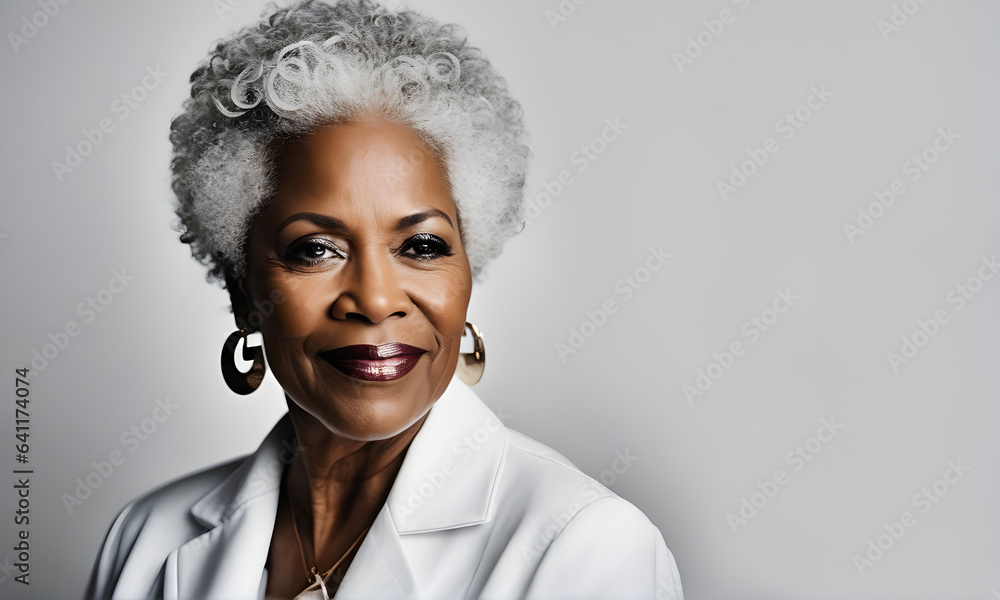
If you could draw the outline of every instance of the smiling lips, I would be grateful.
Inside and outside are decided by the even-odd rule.
[[[394,342],[376,346],[364,344],[347,346],[323,352],[318,355],[341,372],[351,377],[367,381],[389,381],[401,378],[409,373],[425,350],[404,344]]]

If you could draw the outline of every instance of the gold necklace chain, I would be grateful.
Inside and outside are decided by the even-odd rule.
[[[287,493],[288,503],[292,521],[293,529],[298,545],[304,569],[306,573],[307,581],[311,584],[318,584],[323,591],[325,598],[328,597],[325,582],[327,578],[331,575],[350,554],[360,542],[369,530],[370,527],[364,529],[359,536],[329,570],[320,575],[315,564],[310,568],[306,559],[303,546],[297,525],[294,509],[291,502],[290,493]]]

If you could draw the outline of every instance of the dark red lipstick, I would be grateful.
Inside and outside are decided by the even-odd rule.
[[[389,381],[401,378],[411,371],[425,350],[402,343],[393,342],[376,346],[364,344],[347,346],[322,352],[318,355],[329,364],[348,376],[367,381]]]

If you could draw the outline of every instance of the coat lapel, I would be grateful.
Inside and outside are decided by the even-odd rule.
[[[432,409],[421,430],[412,442],[387,500],[388,509],[398,532],[404,534],[439,531],[484,523],[489,517],[496,485],[503,461],[507,435],[507,429],[466,384],[455,378]]]
[[[164,585],[165,598],[219,600],[237,598],[257,598],[261,585],[261,578],[268,552],[277,506],[278,494],[276,490],[267,494],[259,496],[237,511],[219,526],[177,549],[171,557],[175,566],[172,579],[169,558]],[[171,578],[175,584],[176,594],[170,593]]]
[[[458,538],[449,534],[468,527],[485,523],[491,516],[495,490],[505,453],[507,431],[500,421],[464,383],[454,378],[448,388],[432,409],[420,431],[411,444],[387,500],[362,544],[335,596],[336,600],[375,599],[414,599],[433,594],[437,597],[461,597],[469,587],[488,535]],[[451,557],[448,577],[442,577],[440,558]],[[471,561],[467,568],[458,567],[462,560]]]
[[[355,556],[335,596],[336,600],[362,600],[414,599],[420,597],[419,591],[386,505],[384,505]]]
[[[207,531],[169,554],[164,574],[164,598],[169,599],[201,598],[208,600],[258,597],[277,510],[282,472],[294,455],[294,433],[287,414],[275,426],[255,453],[242,462],[238,468],[192,507],[191,514]]]
[[[419,535],[482,524],[490,518],[497,480],[505,455],[507,429],[464,383],[455,378],[437,402],[411,444],[387,500],[362,543],[336,595],[336,599],[377,598],[413,599],[431,590],[422,589],[419,570],[426,567],[427,544],[447,544],[448,537]],[[212,600],[258,597],[277,510],[282,470],[292,459],[294,433],[287,415],[278,422],[259,448],[220,484],[193,506],[191,513],[207,531],[171,552],[165,565],[163,592],[166,599],[202,598]],[[458,590],[468,582],[455,581]],[[419,545],[411,542],[423,538]]]

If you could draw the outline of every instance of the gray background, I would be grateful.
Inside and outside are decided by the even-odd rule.
[[[473,43],[485,49],[523,105],[535,155],[527,190],[532,201],[566,168],[574,179],[507,248],[475,293],[469,316],[484,332],[490,361],[477,393],[511,426],[555,448],[650,515],[676,557],[688,598],[1000,598],[998,383],[998,277],[986,282],[961,308],[948,295],[998,252],[998,3],[987,1],[818,1],[584,2],[553,28],[545,16],[559,1],[414,0],[410,6],[466,27]],[[219,348],[233,327],[224,292],[204,282],[204,272],[171,230],[167,127],[187,92],[186,78],[216,38],[260,15],[258,1],[69,2],[15,52],[7,36],[42,9],[34,1],[14,0],[0,6],[3,86],[0,234],[2,285],[0,543],[0,595],[5,598],[75,597],[81,594],[102,535],[123,503],[156,484],[254,449],[285,407],[274,379],[247,399],[228,392],[218,371]],[[81,330],[31,381],[31,586],[13,582],[14,373],[72,320]],[[780,148],[724,202],[715,185],[771,136]],[[106,117],[116,128],[60,182],[51,166]],[[682,389],[736,340],[746,351],[691,404]],[[853,561],[908,510],[916,524],[862,574]],[[941,308],[948,319],[909,362],[894,370],[887,357]],[[908,190],[851,242],[844,230],[896,178]],[[115,449],[126,458],[71,515],[63,501]],[[735,534],[727,521],[780,468],[789,479]],[[813,85],[834,94],[786,141],[775,122],[807,100]],[[89,324],[76,309],[122,269],[134,278]],[[814,435],[825,417],[844,426],[797,473],[786,455]],[[800,297],[753,344],[741,328],[772,305],[778,288]],[[726,8],[733,21],[681,72],[674,58]],[[948,128],[960,136],[916,182],[902,168]],[[627,299],[614,286],[645,263],[651,244],[673,255]],[[628,126],[582,173],[573,153],[599,136],[608,117]],[[157,66],[168,74],[123,120],[112,104]],[[592,336],[563,362],[556,347],[609,299],[618,310],[585,330]],[[179,407],[140,444],[123,445],[122,434],[153,415],[158,397]],[[924,511],[912,498],[944,476],[950,460],[970,468]],[[895,6],[913,12],[898,29],[883,36],[877,21],[890,19]],[[618,451],[638,457],[622,474],[609,472]]]

